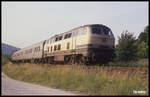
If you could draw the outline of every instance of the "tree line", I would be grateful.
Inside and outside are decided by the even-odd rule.
[[[118,37],[118,43],[115,47],[115,59],[121,61],[133,61],[133,60],[135,61],[141,58],[148,58],[148,49],[149,45],[148,47],[149,33],[149,26],[146,26],[144,29],[144,31],[140,33],[137,39],[136,38],[133,33],[126,31],[124,31],[122,32],[120,37]]]

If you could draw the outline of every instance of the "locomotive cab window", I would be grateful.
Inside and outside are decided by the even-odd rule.
[[[95,34],[101,34],[102,30],[100,27],[92,27],[92,33]]]
[[[109,29],[105,27],[103,29],[105,35],[109,35]]]
[[[107,35],[112,36],[113,35],[111,30],[109,30],[109,34]]]

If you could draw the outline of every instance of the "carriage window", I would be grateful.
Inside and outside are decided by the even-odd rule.
[[[68,35],[67,33],[64,38],[65,40],[68,36]]]
[[[73,33],[68,33],[70,34],[66,34],[64,38],[65,39],[70,38],[72,34]]]
[[[55,41],[58,41],[58,37],[56,37]]]
[[[35,47],[34,52],[36,52],[40,51],[40,45],[39,47]],[[31,48],[31,50],[32,50],[32,49]],[[29,50],[29,52],[30,52],[30,51]]]
[[[70,47],[69,48],[70,44],[68,41],[67,45],[67,49],[71,48]]]
[[[40,47],[37,47],[37,51],[40,51]]]
[[[52,51],[52,45],[51,47],[51,53]]]
[[[61,37],[60,35],[59,40],[62,40],[62,36]]]
[[[39,47],[39,52],[40,50],[40,45]]]
[[[72,33],[70,33],[69,35],[68,33],[68,38],[70,38]]]
[[[58,50],[61,50],[61,45],[58,45]]]
[[[54,51],[58,50],[57,49],[57,45],[54,46]]]
[[[49,47],[47,47],[47,51],[49,52]]]

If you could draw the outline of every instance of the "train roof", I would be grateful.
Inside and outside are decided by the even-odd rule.
[[[14,54],[17,53],[21,52],[25,50],[30,49],[34,47],[42,44],[45,40],[43,40],[39,42],[31,45],[23,48],[15,52],[14,53]]]
[[[88,24],[86,25],[80,26],[72,29],[68,31],[58,34],[56,34],[51,37],[46,40],[48,40],[57,36],[60,36],[64,34],[70,33],[70,32],[75,30],[78,29],[85,27],[94,26],[103,26],[108,27],[102,24]]]
[[[24,50],[29,49],[37,45],[39,45],[45,41],[49,40],[56,37],[56,36],[60,36],[65,34],[70,33],[70,32],[75,30],[78,29],[85,27],[94,26],[103,26],[108,27],[102,24],[88,24],[86,25],[80,26],[72,29],[63,33],[57,34],[56,34],[45,40],[43,40],[37,43],[24,48],[22,48],[22,49],[15,52],[14,53],[20,52]]]

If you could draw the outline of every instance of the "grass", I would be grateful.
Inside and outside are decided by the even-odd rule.
[[[90,95],[148,95],[148,68],[144,66],[145,67],[129,67],[109,66],[93,66],[73,65],[61,65],[41,64],[28,64],[30,63],[22,64],[24,63],[17,64],[13,64],[10,62],[2,66],[2,69],[5,74],[12,78],[28,82],[31,82],[51,87],[77,92]],[[134,94],[133,91],[146,91],[146,94]]]
[[[3,65],[8,63],[9,61],[9,57],[5,55],[2,55],[1,57],[2,63],[1,64]]]
[[[139,66],[144,67],[142,66],[148,67],[148,59],[144,58],[142,59],[141,59],[137,61],[131,61],[127,62],[119,61],[116,60],[112,62],[110,62],[107,64],[105,65],[112,66],[123,66],[128,67],[126,66],[131,67],[137,66],[141,67]]]

